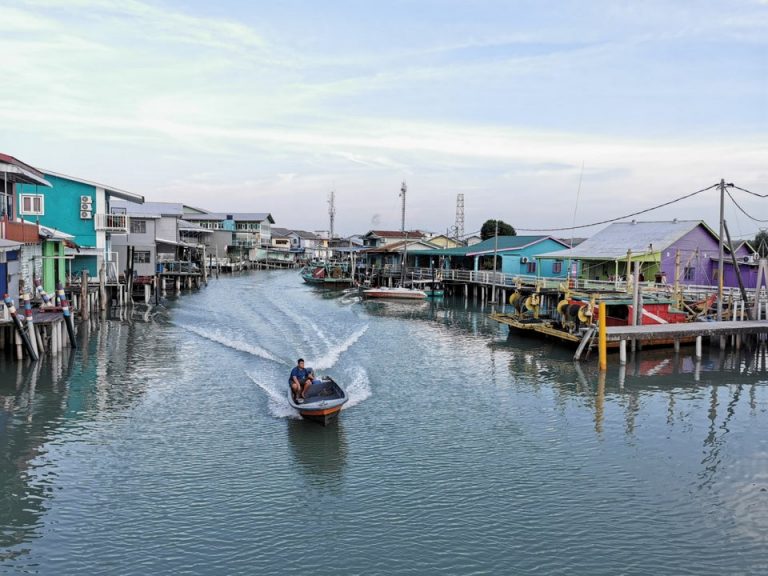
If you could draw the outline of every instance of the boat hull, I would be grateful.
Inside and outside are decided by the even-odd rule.
[[[418,290],[399,288],[377,288],[363,290],[362,296],[367,299],[388,299],[411,300],[423,300],[427,298],[427,295],[424,291]]]
[[[327,376],[320,380],[316,380],[307,391],[305,403],[299,404],[295,402],[289,388],[288,395],[288,403],[305,419],[327,425],[337,418],[343,406],[348,400],[347,393],[331,378]]]

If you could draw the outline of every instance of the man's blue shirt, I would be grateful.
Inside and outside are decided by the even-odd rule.
[[[299,382],[303,384],[309,376],[311,372],[311,368],[304,368],[294,367],[291,372],[289,378],[289,383],[293,382],[293,378],[295,375]]]

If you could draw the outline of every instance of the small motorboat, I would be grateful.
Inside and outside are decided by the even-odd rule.
[[[337,417],[343,406],[348,400],[348,396],[342,388],[329,376],[325,376],[321,379],[315,379],[306,393],[304,403],[296,403],[289,388],[288,395],[288,401],[291,407],[297,410],[303,418],[315,421],[325,425]]]
[[[411,288],[397,287],[390,288],[388,287],[380,287],[378,288],[371,288],[363,290],[362,293],[363,298],[370,299],[374,298],[383,299],[419,300],[423,300],[427,298],[427,294],[421,290]]]

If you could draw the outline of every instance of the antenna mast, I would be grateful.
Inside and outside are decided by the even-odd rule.
[[[456,239],[457,241],[463,238],[464,234],[464,194],[462,193],[457,194],[455,227]]]

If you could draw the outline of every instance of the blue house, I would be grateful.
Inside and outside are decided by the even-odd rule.
[[[110,203],[113,198],[119,198],[138,203],[144,203],[143,196],[98,183],[49,171],[42,171],[46,180],[52,185],[49,189],[37,185],[23,184],[17,187],[18,203],[21,216],[27,220],[33,220],[53,230],[60,230],[72,236],[72,241],[78,248],[69,250],[70,262],[70,276],[79,274],[84,269],[92,277],[96,277],[103,265],[109,280],[116,280],[120,266],[111,244],[111,236],[117,234],[127,234],[129,230],[129,220],[126,214],[110,214]]]
[[[549,253],[569,248],[565,243],[550,236],[498,236],[470,246],[435,250],[409,250],[409,265],[420,267],[440,267],[445,269],[484,270],[493,270],[512,275],[524,275],[555,278],[565,277],[567,272],[564,268],[563,261],[556,259],[544,261],[540,268],[535,257],[543,253]]]

